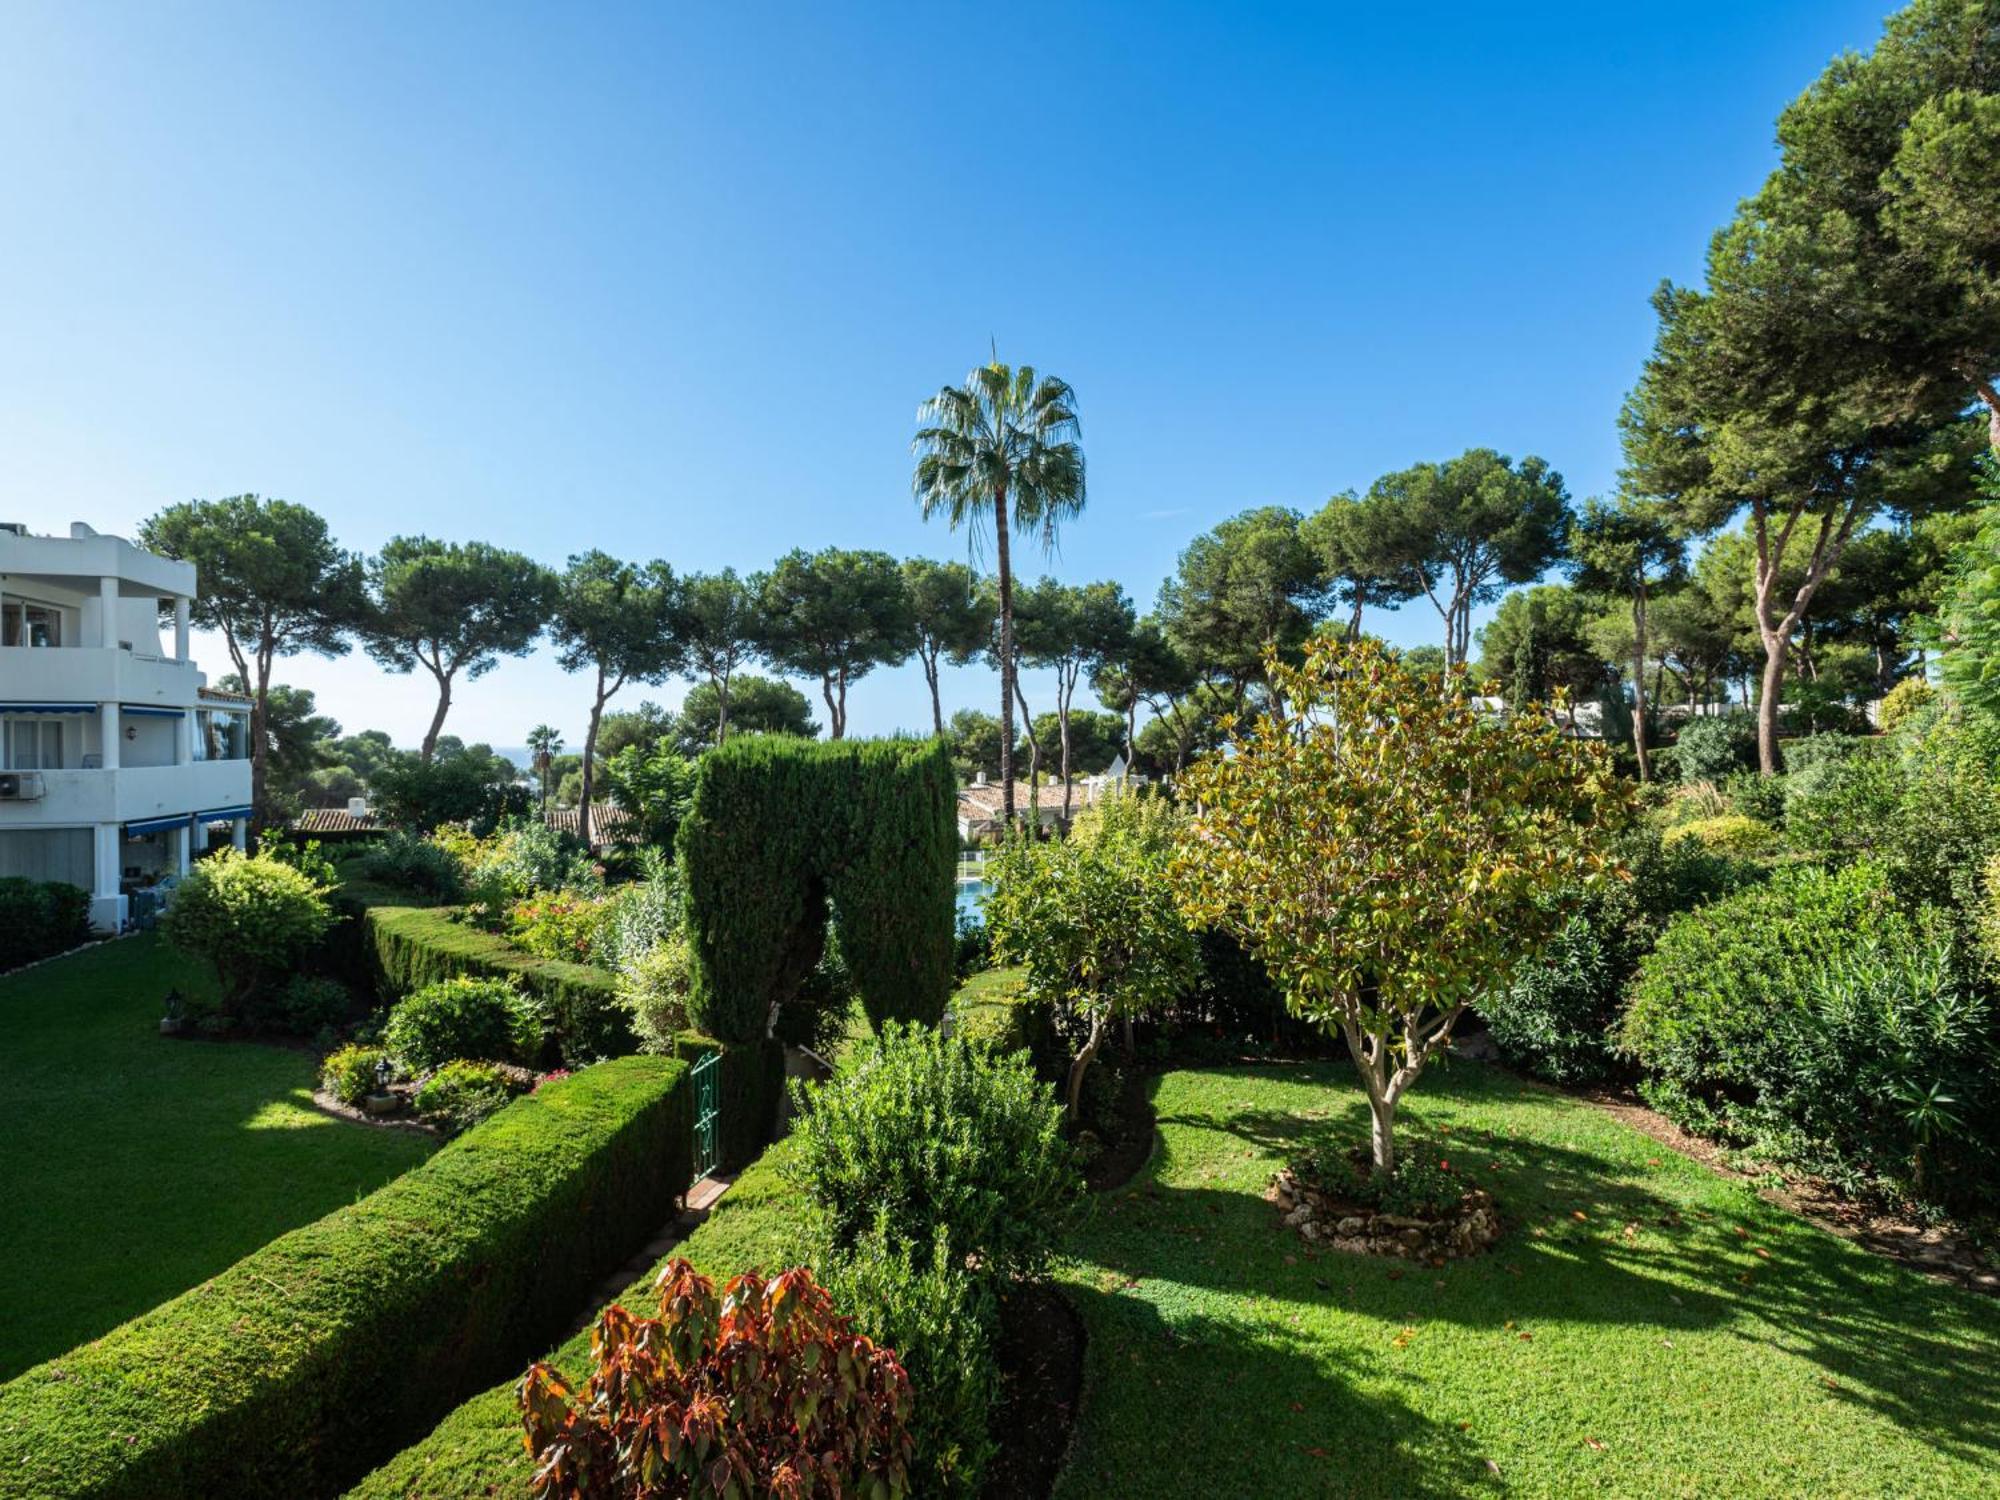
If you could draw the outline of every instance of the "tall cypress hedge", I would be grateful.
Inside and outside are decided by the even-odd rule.
[[[728,742],[703,758],[679,840],[695,966],[690,1018],[700,1030],[724,1042],[754,1042],[766,1036],[772,1008],[792,998],[821,956],[830,906],[846,961],[870,1021],[878,1029],[889,1019],[937,1024],[953,987],[956,779],[942,741],[809,741],[777,736],[745,736]]]

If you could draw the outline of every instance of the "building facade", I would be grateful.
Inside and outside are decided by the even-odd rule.
[[[158,901],[211,839],[228,836],[241,848],[250,814],[249,700],[211,689],[189,655],[189,621],[197,581],[193,565],[157,556],[77,522],[66,537],[32,535],[19,525],[0,524],[0,875],[69,882],[90,891],[93,926],[112,932]]]

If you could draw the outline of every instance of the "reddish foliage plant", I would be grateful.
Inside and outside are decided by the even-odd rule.
[[[576,1393],[545,1363],[531,1367],[520,1387],[528,1450],[537,1463],[532,1492],[541,1500],[614,1497],[648,1500],[838,1497],[902,1497],[908,1493],[911,1399],[908,1379],[894,1353],[853,1332],[807,1269],[797,1268],[766,1281],[753,1272],[736,1277],[717,1298],[714,1284],[678,1257],[661,1272],[659,1318],[641,1320],[615,1304],[603,1314],[593,1336],[594,1371]]]

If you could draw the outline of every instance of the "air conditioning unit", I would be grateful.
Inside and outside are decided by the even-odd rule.
[[[38,774],[21,772],[0,773],[0,801],[31,801],[41,799],[44,794],[42,778]]]

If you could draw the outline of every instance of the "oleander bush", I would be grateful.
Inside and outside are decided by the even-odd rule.
[[[322,1061],[320,1078],[324,1088],[343,1104],[357,1108],[367,1096],[376,1091],[377,1067],[389,1055],[383,1048],[349,1044],[331,1053]]]
[[[554,1368],[538,1362],[525,1375],[519,1392],[538,1500],[650,1500],[671,1496],[873,1496],[895,1500],[910,1493],[910,1381],[892,1351],[855,1332],[807,1268],[795,1268],[766,1280],[752,1271],[738,1275],[718,1295],[713,1283],[678,1257],[660,1274],[657,1318],[636,1318],[617,1304],[602,1313],[592,1342],[593,1370],[574,1391]]]
[[[426,1078],[413,1094],[411,1104],[420,1117],[454,1135],[469,1130],[505,1106],[516,1092],[508,1076],[491,1063],[457,1060],[444,1063]]]
[[[539,891],[518,900],[507,909],[504,925],[508,937],[521,949],[540,958],[565,960],[581,964],[593,962],[607,912],[605,899],[561,890]]]
[[[540,1054],[545,1019],[540,1007],[513,985],[497,980],[462,977],[437,981],[395,1003],[382,1030],[383,1045],[410,1072],[428,1072],[454,1060],[533,1062]]]
[[[89,892],[62,882],[38,882],[16,877],[0,877],[0,973],[47,958],[81,945],[89,940]]]
[[[265,856],[248,857],[231,848],[198,862],[179,884],[160,924],[167,941],[182,952],[211,963],[219,978],[218,1011],[225,1019],[239,1019],[256,994],[282,974],[326,934],[334,919],[324,890],[300,870]]]
[[[194,1289],[0,1387],[0,1495],[12,1500],[281,1500],[339,1493],[474,1393],[510,1377],[570,1328],[578,1305],[668,1218],[690,1179],[691,1102],[682,1063],[637,1056],[603,1063],[519,1101],[370,1196],[277,1239]]]
[[[1072,1148],[1062,1134],[1062,1111],[1024,1056],[1000,1054],[929,1028],[891,1024],[838,1077],[817,1086],[794,1085],[798,1113],[790,1169],[808,1204],[806,1216],[814,1241],[846,1255],[874,1232],[910,1249],[922,1268],[941,1247],[953,1265],[966,1265],[995,1282],[1043,1274],[1081,1198],[1082,1184]]]

